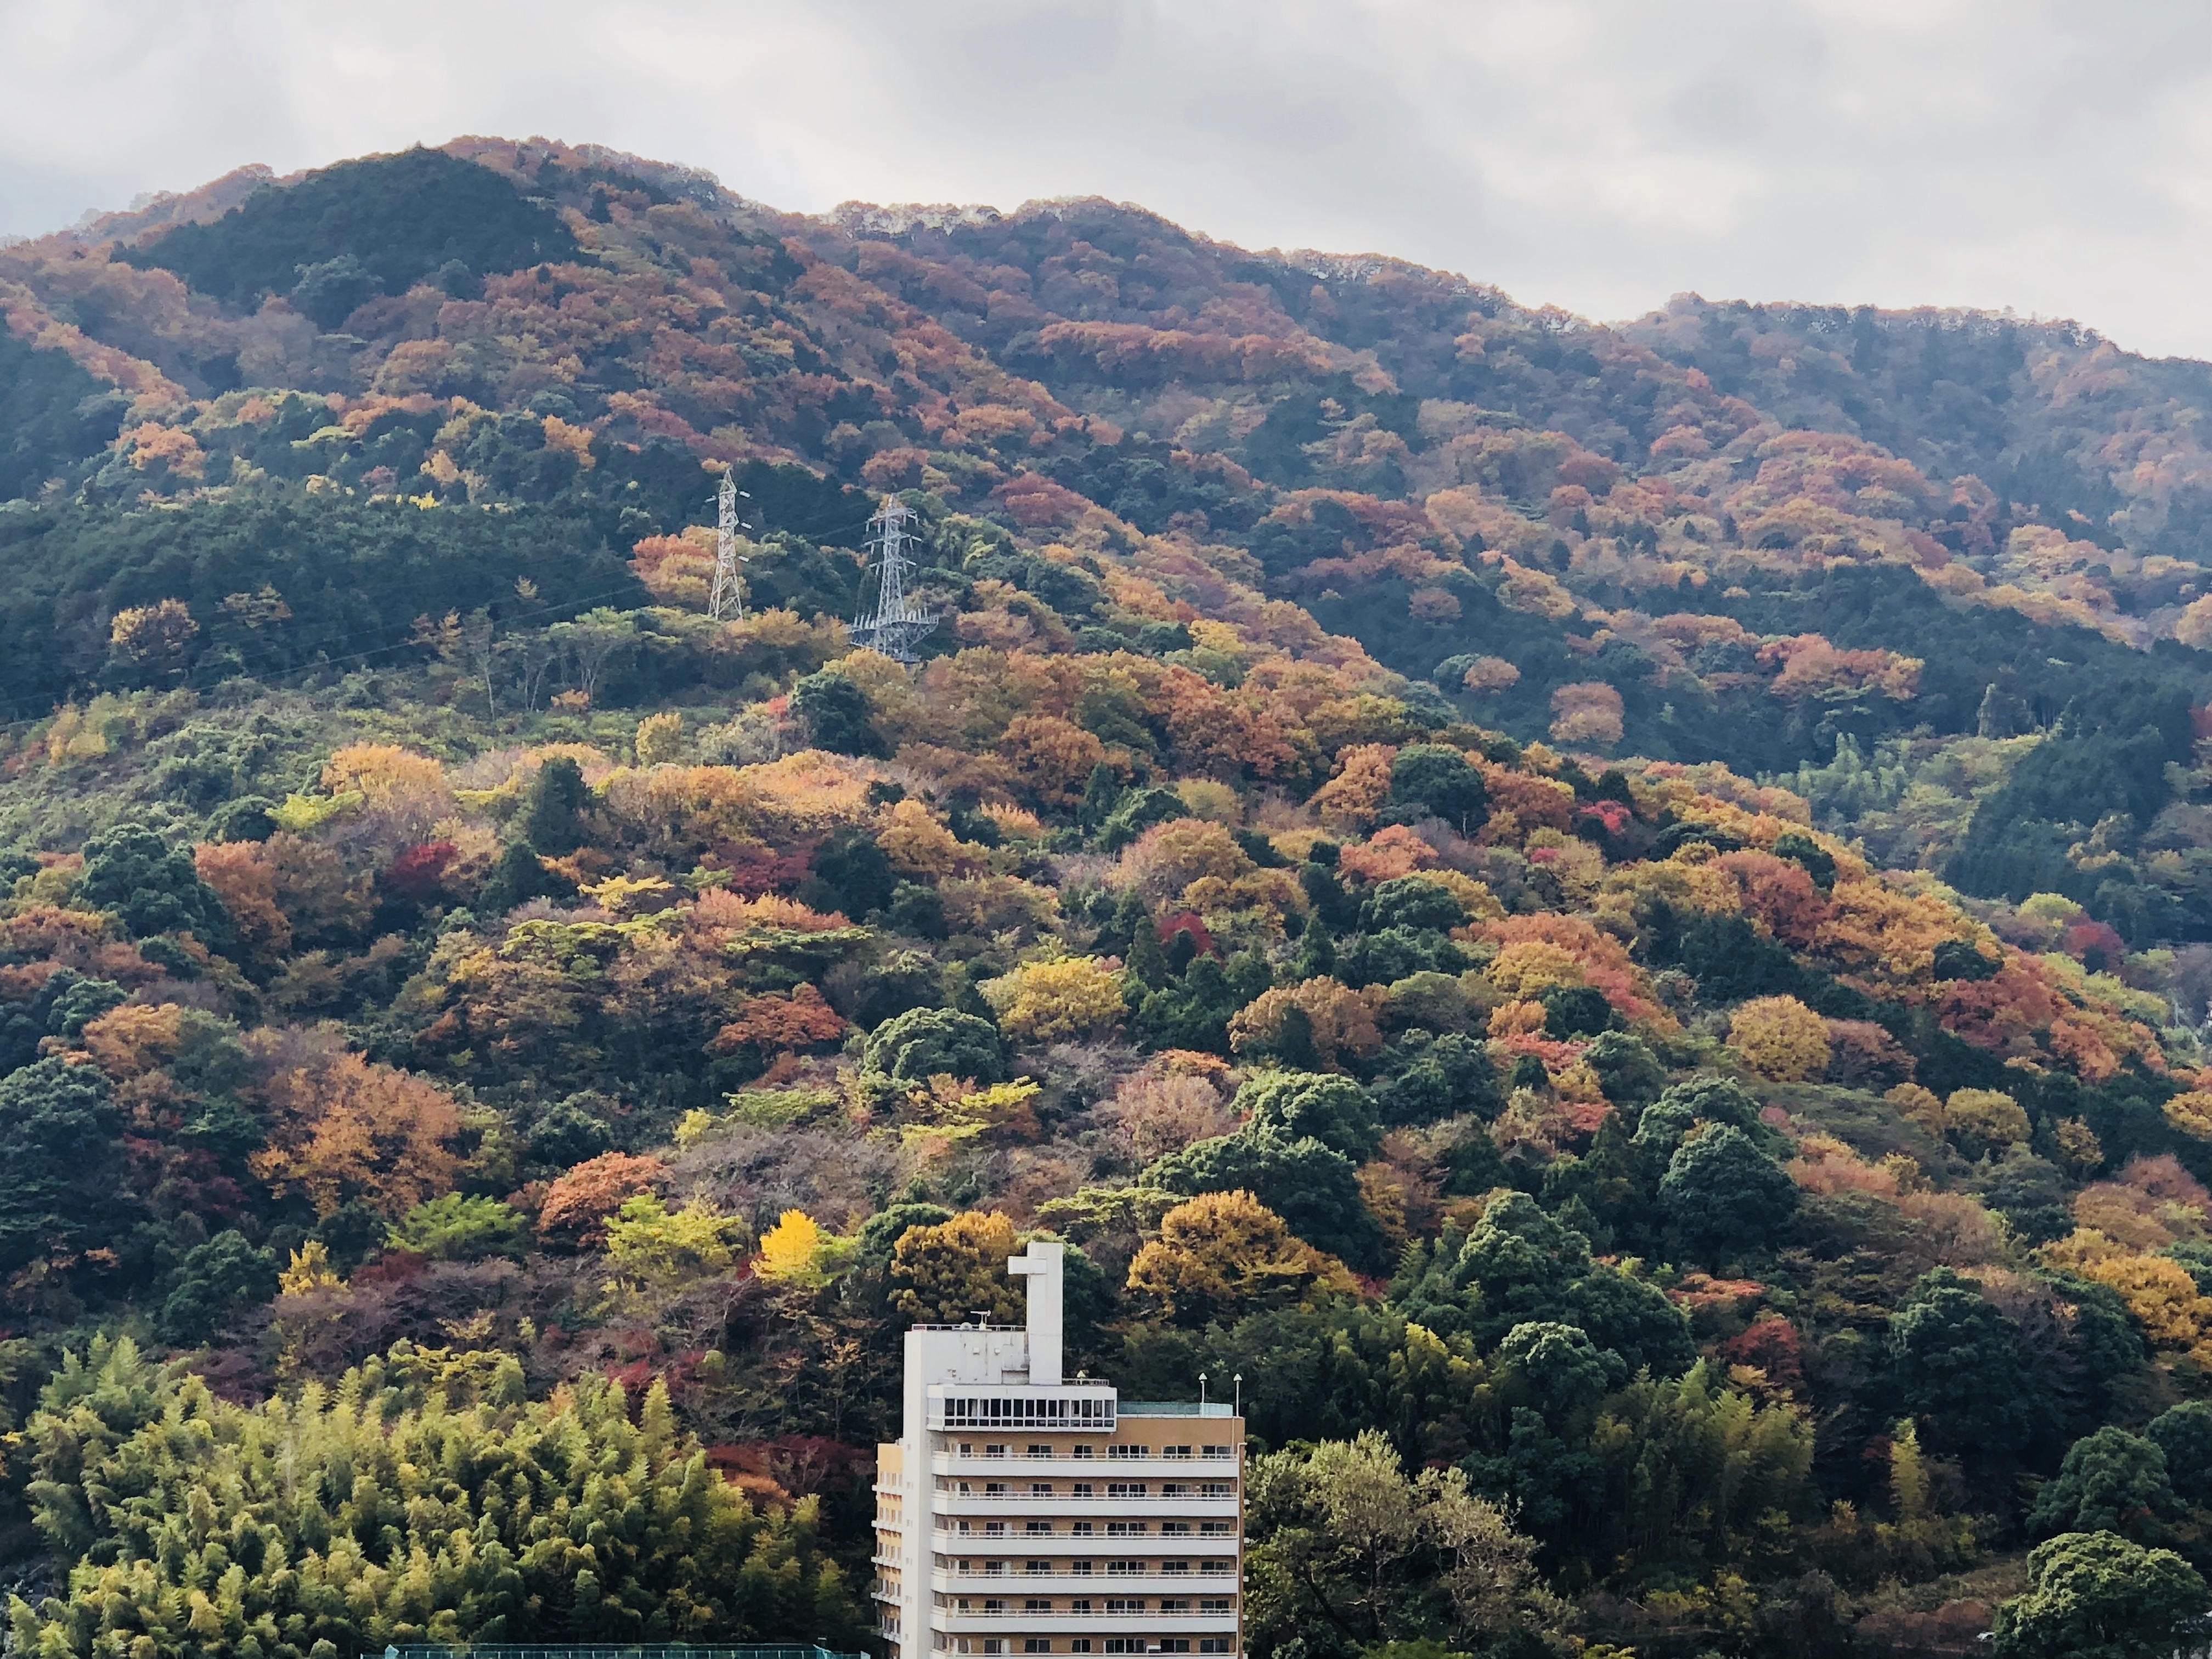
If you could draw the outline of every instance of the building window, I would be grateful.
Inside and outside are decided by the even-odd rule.
[[[1141,1613],[1146,1611],[1146,1603],[1142,1598],[1123,1599],[1109,1598],[1105,1604],[1105,1613],[1109,1617],[1122,1614]]]
[[[1162,1522],[1160,1529],[1163,1535],[1186,1536],[1191,1534],[1191,1525],[1188,1522],[1166,1521]]]
[[[1158,1610],[1163,1613],[1186,1614],[1191,1610],[1188,1599],[1168,1598],[1160,1602]]]
[[[1025,1571],[1033,1576],[1050,1574],[1051,1567],[1050,1561],[1032,1559],[1025,1563]]]
[[[1227,1445],[1217,1445],[1211,1444],[1202,1447],[1202,1455],[1210,1459],[1228,1457],[1233,1455],[1233,1447]]]
[[[1161,1565],[1161,1573],[1168,1575],[1188,1575],[1191,1571],[1191,1565],[1188,1560],[1164,1560]]]
[[[1109,1460],[1127,1460],[1148,1458],[1151,1455],[1150,1446],[1136,1444],[1116,1444],[1109,1446],[1107,1455]]]
[[[1069,1565],[1069,1571],[1073,1576],[1090,1576],[1093,1570],[1093,1563],[1086,1559],[1072,1561]]]
[[[1053,1455],[1053,1449],[1048,1445],[1039,1443],[1030,1443],[1027,1448],[1027,1455],[1031,1457],[1048,1457]]]
[[[1147,1523],[1140,1521],[1132,1522],[1109,1521],[1108,1525],[1109,1536],[1131,1536],[1145,1534],[1148,1529]]]
[[[1202,1599],[1199,1604],[1200,1613],[1205,1614],[1226,1615],[1233,1611],[1231,1601],[1226,1599]]]
[[[1103,1399],[975,1398],[950,1398],[942,1402],[942,1425],[947,1428],[982,1426],[1095,1427],[1111,1432],[1116,1418],[1113,1401]]]
[[[1032,1482],[1030,1487],[1030,1495],[1040,1497],[1050,1497],[1054,1492],[1054,1487],[1050,1482]]]
[[[1092,1650],[1091,1638],[1078,1638],[1071,1641],[1069,1650],[1070,1653],[1081,1654],[1090,1654]]]
[[[1092,1603],[1088,1598],[1079,1598],[1070,1602],[1070,1612],[1078,1614],[1089,1614],[1092,1609]]]
[[[1032,1521],[1026,1523],[1026,1533],[1030,1535],[1049,1535],[1053,1530],[1052,1523],[1048,1521]]]
[[[1231,1485],[1223,1482],[1208,1482],[1201,1484],[1201,1495],[1206,1498],[1223,1498],[1233,1497],[1235,1489]]]
[[[1033,1654],[1048,1653],[1053,1650],[1049,1638],[1030,1638],[1024,1640],[1024,1653]]]
[[[1173,1459],[1189,1459],[1193,1455],[1193,1448],[1188,1445],[1163,1448],[1163,1457]]]
[[[1004,1458],[1006,1454],[1006,1447],[1001,1443],[1000,1444],[986,1444],[984,1455],[987,1458]]]
[[[1078,1521],[1072,1523],[1070,1530],[1073,1534],[1081,1536],[1091,1536],[1095,1534],[1095,1527],[1093,1522],[1087,1521]]]
[[[1143,1560],[1118,1559],[1107,1562],[1107,1572],[1109,1576],[1139,1576],[1143,1574],[1146,1564]]]
[[[984,1495],[988,1497],[1004,1497],[1009,1489],[1005,1482],[985,1482]]]
[[[1189,1496],[1189,1488],[1187,1483],[1176,1482],[1168,1482],[1162,1485],[1160,1493],[1161,1498],[1182,1498]]]
[[[1048,1600],[1031,1598],[1024,1601],[1024,1613],[1049,1613],[1052,1609],[1052,1603]]]
[[[1232,1530],[1231,1522],[1220,1521],[1205,1521],[1200,1523],[1200,1529],[1202,1535],[1226,1535]]]
[[[1164,1653],[1190,1653],[1192,1643],[1187,1638],[1161,1638],[1157,1650]]]
[[[984,1571],[987,1576],[1003,1576],[1006,1569],[1006,1563],[1002,1560],[989,1560],[985,1563]]]
[[[1145,1638],[1109,1638],[1104,1639],[1104,1651],[1108,1654],[1140,1654],[1146,1651]]]
[[[1002,1615],[1006,1612],[1007,1604],[1003,1599],[988,1598],[983,1601],[981,1612],[987,1615]]]
[[[1088,1482],[1076,1482],[1072,1484],[1072,1492],[1074,1497],[1080,1498],[1089,1498],[1094,1496],[1094,1484]]]
[[[1226,1655],[1231,1651],[1231,1640],[1226,1637],[1206,1637],[1200,1638],[1198,1651],[1202,1654]]]
[[[1224,1560],[1211,1560],[1200,1564],[1200,1570],[1202,1573],[1212,1575],[1225,1575],[1232,1571],[1232,1564]]]
[[[987,1536],[1001,1536],[1005,1534],[1006,1528],[1006,1523],[1002,1522],[990,1522],[984,1524],[984,1531]]]
[[[1072,1455],[1078,1460],[1089,1460],[1094,1456],[1094,1448],[1088,1444],[1078,1444],[1073,1448]],[[1087,1648],[1080,1650],[1088,1650]]]

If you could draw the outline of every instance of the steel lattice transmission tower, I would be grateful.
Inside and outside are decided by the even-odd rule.
[[[915,514],[896,496],[886,496],[879,511],[868,522],[868,546],[878,566],[879,580],[874,608],[857,615],[849,632],[855,643],[905,664],[917,661],[913,645],[937,627],[939,614],[915,608],[906,592],[906,580],[915,564],[906,548],[915,537],[908,526]]]
[[[740,526],[737,501],[745,493],[737,489],[732,471],[724,471],[715,499],[718,513],[717,549],[708,604],[709,617],[720,622],[733,609],[736,620],[744,618],[744,601],[739,574],[738,535]]]

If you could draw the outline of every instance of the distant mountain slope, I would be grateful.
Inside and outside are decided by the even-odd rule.
[[[2049,324],[1975,313],[1711,304],[1687,297],[1625,331],[1671,361],[1697,368],[1729,394],[1741,396],[1790,426],[1850,434],[1909,459],[1933,477],[1973,474],[2007,498],[2027,503],[2072,535],[2113,549],[2199,562],[2212,539],[2212,456],[2202,431],[2212,411],[2212,363],[2138,358],[2073,324]]]
[[[2067,325],[1703,302],[1608,329],[1387,258],[1240,251],[1103,201],[781,215],[693,171],[586,147],[475,138],[280,179],[254,167],[0,255],[0,1586],[15,1651],[320,1658],[418,1644],[866,1642],[873,1445],[896,1419],[908,1325],[1019,1313],[1003,1265],[1025,1234],[1066,1243],[1069,1361],[1156,1400],[1236,1378],[1255,1455],[1236,1620],[1252,1659],[1959,1653],[1996,1617],[2006,1651],[2074,1652],[2088,1621],[2158,1654],[2194,1650],[2212,1524],[2212,565],[2194,538],[2202,366],[2147,363]],[[854,643],[896,505],[928,623],[912,663]]]
[[[247,310],[269,296],[283,295],[321,327],[335,331],[359,307],[382,294],[402,294],[421,280],[433,277],[448,293],[477,290],[483,271],[506,271],[544,259],[568,259],[577,252],[574,240],[552,208],[522,194],[487,170],[436,151],[419,149],[392,156],[341,164],[289,185],[267,185],[217,220],[185,223],[116,252],[115,258],[141,269],[166,269],[184,278],[191,289]]]
[[[2202,423],[2212,368],[2137,359],[2075,326],[1969,314],[1716,305],[1692,299],[1618,330],[1519,305],[1492,288],[1379,257],[1247,252],[1130,207],[1081,199],[993,210],[848,207],[822,219],[776,214],[691,171],[589,148],[476,138],[279,180],[253,172],[0,255],[0,298],[15,346],[0,356],[10,428],[0,489],[56,505],[9,528],[0,600],[16,623],[75,643],[1,678],[28,713],[100,662],[112,609],[194,585],[196,535],[108,537],[102,515],[277,496],[458,504],[546,516],[545,547],[630,544],[705,520],[710,463],[865,490],[914,489],[1047,542],[1087,525],[1218,550],[1408,678],[1437,714],[1670,760],[1796,778],[1899,744],[1891,770],[1941,764],[1948,745],[2043,732],[2069,816],[2035,826],[1957,816],[1904,839],[1978,891],[2065,890],[2142,939],[2212,933],[2212,878],[2191,817],[2192,708],[2206,702],[2212,621]],[[865,510],[811,511],[781,484],[757,509],[765,528],[850,545]],[[88,539],[127,550],[89,590],[76,550]]]

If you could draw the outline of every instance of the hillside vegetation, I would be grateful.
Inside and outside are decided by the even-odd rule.
[[[1019,1313],[1002,1259],[1037,1232],[1068,1241],[1075,1360],[1156,1400],[1239,1374],[1255,1444],[1247,1585],[1255,1658],[1926,1653],[2170,1651],[2203,1613],[2212,1534],[2212,605],[2206,366],[2142,361],[2075,327],[1971,314],[1675,303],[1608,329],[1387,258],[1244,252],[1104,202],[781,215],[692,172],[586,147],[470,139],[280,181],[256,170],[0,254],[0,1563],[22,1653],[320,1659],[408,1641],[867,1639],[871,1446],[896,1422],[896,1334],[913,1321]],[[852,646],[869,516],[892,494],[914,511],[932,632],[911,668]],[[744,616],[706,614],[721,475],[744,489]]]

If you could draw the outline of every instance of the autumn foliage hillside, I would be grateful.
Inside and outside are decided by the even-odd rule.
[[[1074,1361],[1152,1400],[1239,1376],[1254,1440],[1248,1634],[1255,1656],[1946,1653],[2177,1648],[2212,1569],[2212,761],[2191,377],[2067,328],[1972,316],[1676,305],[1609,330],[1388,259],[1247,253],[1101,202],[781,216],[691,172],[586,147],[470,140],[279,181],[252,172],[0,254],[0,611],[9,633],[0,869],[0,1559],[22,1652],[317,1656],[414,1641],[866,1641],[871,1448],[896,1423],[897,1334],[912,1322],[1020,1313],[1003,1261],[1030,1236],[1066,1241]],[[854,646],[867,517],[893,494],[911,511],[930,632],[911,665]],[[744,614],[708,614],[720,477],[744,489]]]

